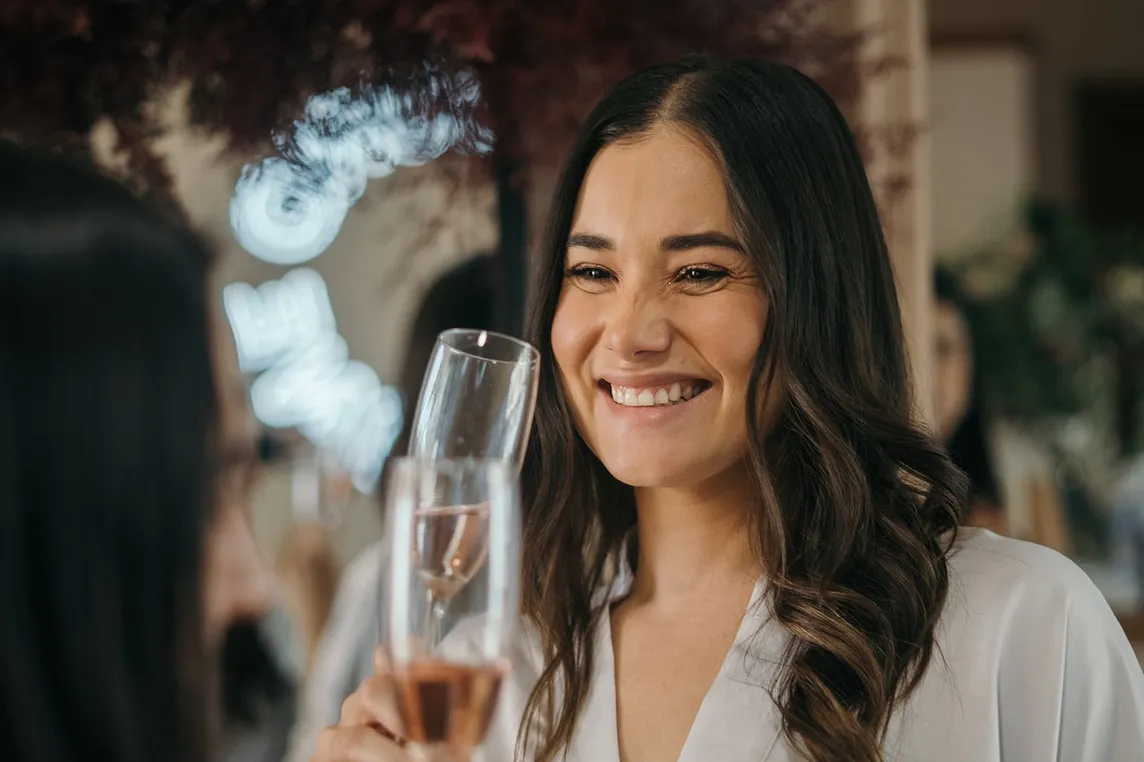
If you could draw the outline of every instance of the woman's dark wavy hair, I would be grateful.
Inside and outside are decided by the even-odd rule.
[[[33,762],[72,762],[86,758],[122,762],[201,762],[209,758],[215,724],[210,711],[215,664],[204,643],[201,583],[205,533],[214,502],[217,406],[208,323],[207,280],[211,256],[200,240],[96,171],[0,142],[0,759]]]
[[[525,464],[524,611],[542,639],[548,662],[529,700],[517,752],[547,762],[557,758],[573,736],[594,668],[592,628],[608,609],[592,606],[592,592],[607,581],[614,557],[636,520],[633,490],[611,476],[578,436],[553,355],[550,332],[564,277],[566,244],[584,175],[597,152],[610,144],[637,140],[663,125],[687,129],[702,140],[722,167],[738,235],[756,266],[769,306],[769,321],[755,360],[747,410],[749,441],[745,456],[758,489],[751,536],[769,582],[769,605],[791,640],[774,692],[788,739],[816,762],[871,762],[882,759],[880,747],[894,709],[914,688],[930,662],[949,582],[947,556],[966,497],[966,481],[941,449],[914,422],[897,293],[879,218],[857,146],[842,115],[821,88],[793,69],[777,63],[695,57],[640,72],[626,79],[597,106],[582,129],[558,186],[535,278],[528,336],[543,355],[535,429]],[[781,410],[768,429],[764,417],[767,398],[782,394]]]

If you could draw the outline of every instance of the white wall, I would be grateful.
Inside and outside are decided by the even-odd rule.
[[[1066,201],[1075,197],[1075,169],[1073,151],[1075,125],[1072,116],[1072,91],[1079,78],[1134,75],[1144,77],[1144,0],[929,0],[930,29],[936,36],[1013,34],[1028,37],[1036,60],[1035,113],[1036,147],[1035,186],[1051,197]]]
[[[935,251],[945,256],[996,232],[1006,232],[1013,225],[1019,203],[1034,186],[1036,150],[1032,60],[1024,51],[999,47],[975,48],[936,48],[931,51],[929,132],[932,155],[932,243]]]

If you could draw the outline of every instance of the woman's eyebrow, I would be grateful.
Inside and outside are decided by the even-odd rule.
[[[732,236],[716,231],[705,231],[691,234],[677,234],[665,237],[660,244],[663,251],[684,251],[698,248],[711,247],[727,248],[742,253],[744,248]],[[614,241],[604,236],[585,233],[574,233],[568,238],[567,247],[577,247],[595,251],[611,251],[615,249]]]
[[[574,233],[569,238],[567,244],[567,248],[576,247],[583,248],[595,251],[607,251],[614,250],[614,243],[609,239],[603,236],[583,233]]]
[[[664,238],[661,244],[662,249],[666,251],[684,251],[698,248],[713,247],[727,248],[739,252],[744,252],[743,247],[732,236],[716,231],[705,231],[699,233],[674,235]]]

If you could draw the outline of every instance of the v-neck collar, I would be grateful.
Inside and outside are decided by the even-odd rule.
[[[677,762],[767,762],[780,739],[781,718],[771,696],[787,637],[770,615],[765,594],[767,582],[761,577],[755,584],[750,600],[733,643],[718,673],[699,706]],[[595,666],[585,707],[567,757],[570,762],[619,762],[615,660],[608,607],[629,594],[634,577],[628,555],[629,545],[626,540],[619,554],[611,584],[598,594],[594,602],[600,612],[594,635]]]

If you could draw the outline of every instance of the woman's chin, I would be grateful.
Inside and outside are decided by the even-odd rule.
[[[708,464],[698,465],[690,458],[680,457],[679,453],[657,453],[643,448],[642,451],[605,456],[600,459],[611,475],[624,484],[636,488],[684,488],[704,481],[710,476]]]

